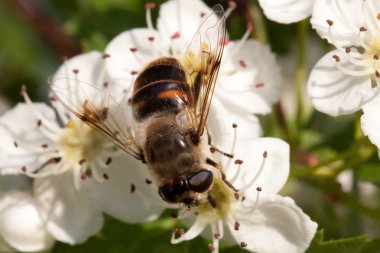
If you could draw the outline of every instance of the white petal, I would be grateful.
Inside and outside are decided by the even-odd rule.
[[[263,8],[265,16],[271,20],[275,21],[275,22],[287,24],[300,21],[311,15],[312,9],[313,3],[314,5],[315,0],[284,0],[280,1],[276,0],[259,0],[260,6]]]
[[[127,155],[122,155],[113,158],[112,162],[106,170],[109,179],[107,181],[100,183],[93,180],[85,180],[83,183],[83,189],[91,198],[96,205],[102,210],[108,214],[116,218],[131,223],[154,220],[160,215],[164,208],[165,204],[158,195],[157,187],[148,172],[148,168],[139,161]],[[146,183],[146,179],[150,180],[149,184]],[[133,186],[133,193],[131,190]]]
[[[278,101],[281,92],[282,78],[279,67],[274,55],[270,50],[268,46],[262,44],[256,40],[250,39],[243,44],[235,53],[238,42],[229,42],[224,52],[222,64],[215,92],[215,96],[222,99],[226,107],[237,107],[239,110],[257,114],[266,114],[271,112],[271,105]]]
[[[29,191],[32,187],[33,179],[23,175],[16,175],[18,176],[12,175],[7,175],[5,176],[0,176],[0,194],[2,194],[7,191],[12,190]]]
[[[188,0],[173,0],[163,3],[160,7],[159,16],[157,22],[157,27],[160,34],[162,38],[166,45],[171,45],[171,36],[176,33],[180,33],[180,37],[182,44],[188,45],[193,37],[199,26],[202,20],[201,14],[208,14],[211,12],[210,8],[201,1],[197,0],[188,1]]]
[[[0,174],[16,174],[20,172],[21,167],[26,166],[29,172],[37,168],[43,163],[47,160],[39,160],[43,150],[41,147],[42,144],[50,144],[51,141],[42,133],[37,125],[37,121],[40,120],[35,114],[31,106],[23,103],[22,102],[3,115],[0,119],[0,136],[2,141],[0,143]],[[49,124],[56,128],[58,128],[54,111],[46,105],[41,103],[34,103],[33,106],[43,117],[42,124]]]
[[[52,237],[47,231],[44,225],[44,221],[41,215],[38,204],[29,193],[20,191],[10,191],[0,197],[0,235],[9,245],[18,250],[23,252],[40,251],[46,250],[52,247],[54,243],[54,239]]]
[[[92,235],[99,232],[103,224],[103,218],[100,210],[94,206],[84,193],[76,190],[73,184],[73,175],[71,171],[55,176],[51,176],[35,180],[34,189],[35,195],[47,215],[45,218],[46,220],[47,228],[56,239],[70,244],[81,243],[88,239]]]
[[[247,189],[243,192],[245,196],[256,196],[256,188],[261,186],[263,194],[276,193],[283,187],[287,180],[289,174],[290,154],[289,145],[285,142],[276,138],[257,138],[259,139],[242,140],[237,143],[234,159],[239,159],[243,160],[240,175],[234,186],[238,188],[243,188]],[[237,168],[235,164],[231,163],[232,164],[228,171],[227,178],[231,178]],[[267,155],[264,162],[263,155],[265,151]]]
[[[235,218],[240,224],[239,230],[234,230],[234,224],[235,220],[230,219],[229,224],[230,231],[238,244],[245,242],[248,250],[263,253],[301,253],[305,251],[313,238],[317,228],[317,224],[310,219],[294,202],[291,198],[272,195],[273,196],[260,198],[260,204],[256,210],[250,213],[243,213],[235,212]]]
[[[367,103],[362,107],[363,111],[363,115],[361,117],[361,127],[365,135],[369,137],[370,141],[374,144],[379,148],[380,148],[380,119],[379,121],[380,115],[380,95],[377,95],[376,97]]]
[[[343,2],[342,1],[320,0],[316,0],[313,9],[311,21],[312,27],[317,30],[317,31],[321,37],[326,38],[337,47],[351,45],[355,45],[356,43],[360,27],[364,27],[369,28],[367,23],[364,17],[372,16],[368,11],[368,9],[363,9],[362,6],[365,5],[365,1],[348,0]],[[333,25],[329,28],[327,20],[333,21]],[[371,2],[377,2],[376,0]],[[377,13],[380,9],[377,9]],[[330,28],[332,32],[329,32]],[[374,17],[369,17],[373,19]]]
[[[371,87],[371,81],[368,75],[361,77],[356,77],[350,76],[340,71],[336,66],[336,61],[331,57],[340,53],[336,50],[325,55],[313,68],[309,78],[307,86],[309,95],[315,108],[320,111],[333,116],[348,114],[358,110],[376,94],[377,90]],[[340,55],[340,64],[347,68],[356,69],[355,65],[349,63],[345,57]]]
[[[219,100],[217,96],[213,98],[208,118],[207,126],[210,132],[212,140],[212,144],[221,150],[229,153],[232,147],[232,142],[234,137],[234,133],[236,130],[236,137],[237,141],[248,139],[258,138],[262,133],[261,125],[257,117],[252,114],[247,113],[243,111],[239,110],[239,107],[234,107],[223,104],[224,100]],[[233,124],[238,124],[236,129],[233,128]]]
[[[115,37],[108,45],[105,51],[111,56],[106,62],[107,73],[109,74],[113,81],[127,89],[131,90],[136,74],[132,73],[135,71],[139,71],[149,62],[156,58],[157,58],[159,52],[169,52],[166,46],[161,42],[157,32],[155,30],[143,29],[133,29],[124,32]],[[151,37],[155,39],[152,41],[148,40]],[[136,48],[137,52],[131,52]]]

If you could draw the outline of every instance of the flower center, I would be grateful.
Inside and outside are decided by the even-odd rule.
[[[80,164],[84,162],[90,162],[94,161],[96,157],[100,154],[104,147],[105,143],[104,138],[91,128],[79,120],[77,119],[70,119],[66,125],[59,138],[58,145],[59,149],[62,153],[65,160],[75,165]]]
[[[198,212],[200,215],[208,217],[210,220],[215,221],[222,219],[226,216],[226,214],[230,212],[231,205],[234,200],[233,196],[234,192],[226,184],[220,177],[215,177],[214,183],[210,192],[211,196],[215,199],[216,207],[214,207],[208,202],[198,207]]]
[[[380,55],[380,34],[375,35],[377,36],[372,37],[372,38],[369,44],[369,48],[366,53],[366,56],[367,60],[373,62],[373,69],[374,67],[375,71],[380,72],[380,63],[379,59]]]

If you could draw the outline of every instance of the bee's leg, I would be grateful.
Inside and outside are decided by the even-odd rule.
[[[209,192],[207,198],[207,199],[210,204],[213,208],[216,208],[217,206],[216,201]]]
[[[222,169],[221,165],[218,163],[217,163],[211,159],[209,158],[207,158],[206,161],[206,163],[214,167],[220,171],[221,173],[223,182],[234,191],[236,192],[240,191],[234,187],[227,179],[225,174]]]
[[[210,151],[213,153],[217,152],[229,158],[233,158],[234,156],[233,154],[227,153],[219,149],[213,145],[212,144],[212,138],[208,128],[206,124],[206,131],[208,140],[208,144],[210,147]]]

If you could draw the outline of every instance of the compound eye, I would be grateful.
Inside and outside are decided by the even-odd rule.
[[[164,185],[159,187],[158,192],[161,198],[166,201],[170,203],[176,203],[176,193],[173,191],[170,183]]]
[[[172,189],[173,193],[177,194],[181,194],[188,190],[188,186],[186,180],[180,177],[179,177],[175,179],[172,184]]]
[[[200,193],[205,191],[208,190],[211,185],[213,181],[213,175],[211,171],[207,170],[202,170],[192,175],[188,178],[188,184],[190,189],[196,192]]]

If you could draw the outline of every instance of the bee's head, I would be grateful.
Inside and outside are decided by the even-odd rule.
[[[203,203],[207,200],[208,192],[212,185],[213,181],[213,175],[211,171],[203,169],[194,173],[190,173],[186,175],[183,175],[159,187],[158,192],[162,199],[170,203],[181,203],[189,207],[199,205]]]

